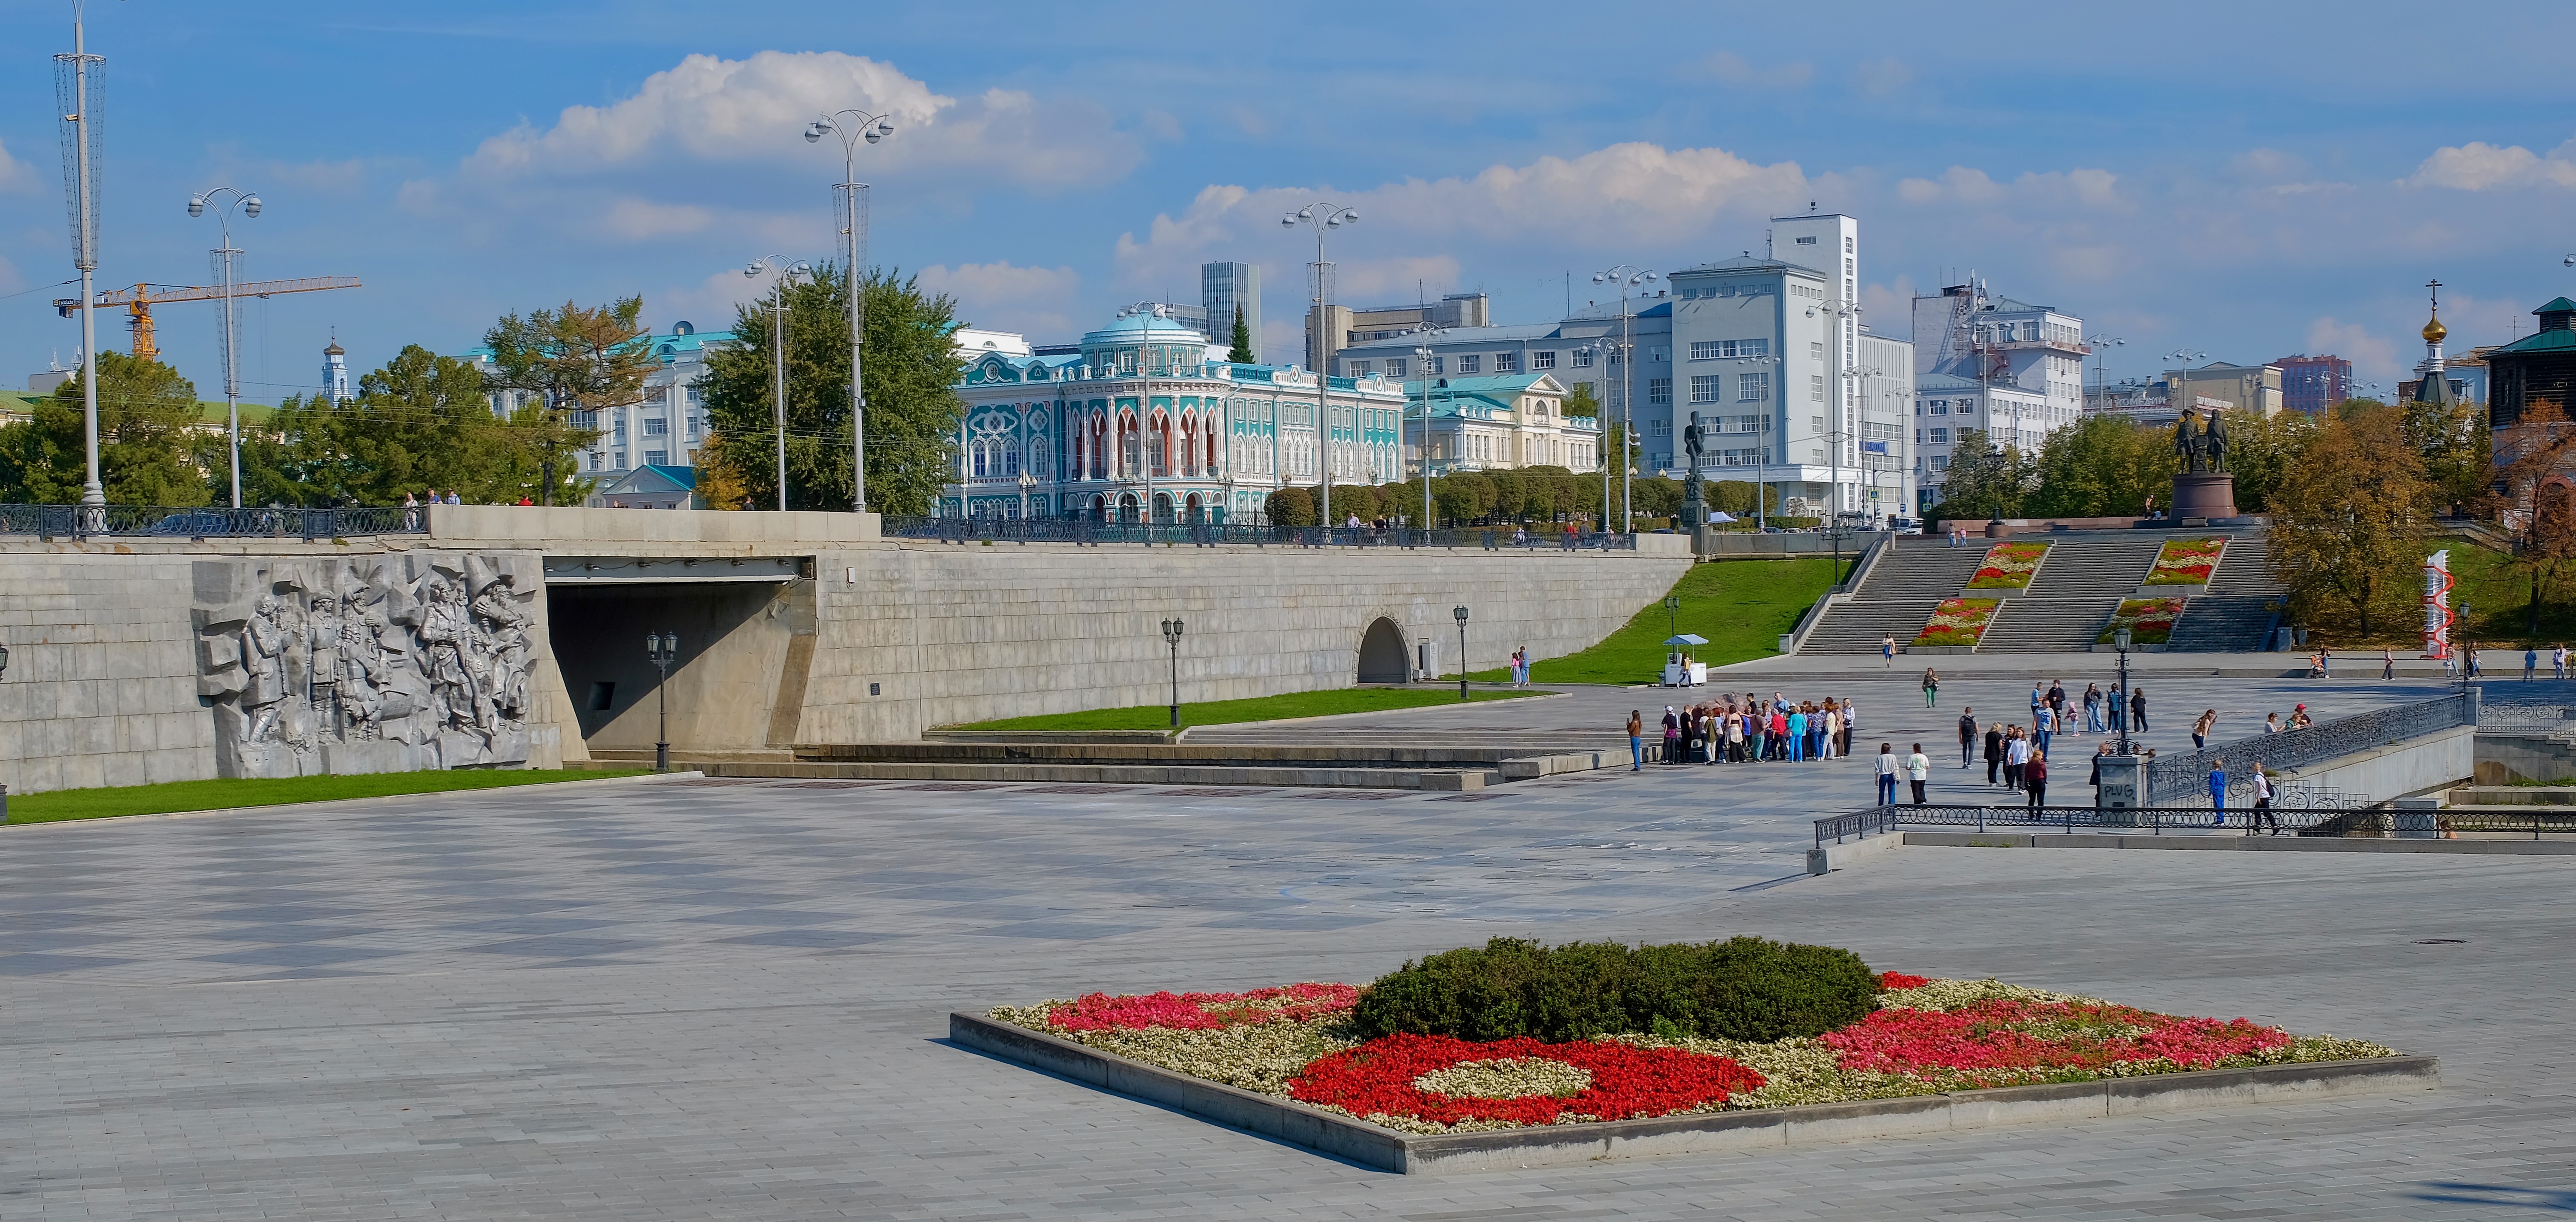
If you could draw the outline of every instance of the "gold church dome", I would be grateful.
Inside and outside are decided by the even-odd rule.
[[[2445,339],[2447,335],[2447,329],[2435,314],[2422,330],[2422,337],[2428,342],[2439,342]]]

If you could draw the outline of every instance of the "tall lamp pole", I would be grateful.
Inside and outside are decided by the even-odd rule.
[[[1829,529],[1840,520],[1840,461],[1842,450],[1844,390],[1840,365],[1844,344],[1844,319],[1855,319],[1862,311],[1858,304],[1844,299],[1836,298],[1820,302],[1806,311],[1809,317],[1825,315],[1831,341],[1828,345],[1828,379],[1829,393],[1827,438],[1832,451],[1825,521]]]
[[[843,255],[849,302],[851,362],[851,400],[854,472],[854,510],[867,513],[864,459],[864,427],[865,399],[862,375],[864,308],[864,275],[861,265],[865,249],[867,217],[863,201],[866,185],[856,182],[855,157],[860,143],[874,144],[895,131],[889,116],[848,109],[825,114],[803,129],[807,142],[818,142],[826,133],[838,136],[845,149],[845,178],[835,189],[843,204]]]
[[[2107,408],[2107,350],[2113,346],[2125,346],[2125,338],[2098,334],[2085,337],[2085,343],[2095,351],[2097,369],[2096,392],[2105,395]]]
[[[91,67],[103,63],[103,57],[86,53],[83,17],[84,0],[74,0],[74,51],[55,56],[57,100],[67,158],[71,163],[70,201],[74,260],[81,277],[82,376],[86,467],[81,505],[94,509],[104,506],[99,443],[94,274],[98,264],[98,202],[92,162],[101,155],[101,135],[93,109],[102,103]]]
[[[1170,725],[1176,729],[1181,725],[1180,702],[1178,697],[1177,676],[1177,648],[1184,635],[1184,621],[1176,617],[1167,619],[1162,622],[1163,635],[1170,649],[1171,667],[1171,688]]]
[[[1431,444],[1433,432],[1433,405],[1431,363],[1435,356],[1435,350],[1431,345],[1446,332],[1445,328],[1426,323],[1414,329],[1417,339],[1414,354],[1421,371],[1423,431],[1420,452],[1420,473],[1423,485],[1423,514],[1420,525],[1427,531],[1436,524],[1432,513],[1431,476]]]
[[[657,687],[658,721],[655,766],[655,772],[667,772],[670,768],[670,748],[667,729],[667,682],[669,668],[676,659],[677,637],[675,632],[648,633],[648,661],[657,668],[660,678]]]
[[[221,332],[224,349],[225,390],[227,399],[230,460],[231,507],[241,508],[239,404],[235,306],[233,293],[235,259],[243,252],[233,247],[229,235],[229,220],[236,205],[245,217],[258,217],[263,206],[259,196],[226,186],[193,195],[187,205],[190,217],[202,216],[210,202],[215,202],[218,196],[228,196],[217,209],[222,245],[211,254],[223,281]]]
[[[1620,505],[1622,512],[1621,533],[1633,532],[1633,465],[1628,454],[1634,445],[1632,400],[1635,387],[1632,318],[1628,306],[1629,291],[1632,287],[1657,280],[1659,274],[1622,263],[1592,276],[1595,284],[1618,283],[1621,293],[1621,337],[1613,356],[1622,365],[1620,399],[1622,433],[1620,464]]]
[[[2133,639],[2130,628],[2122,627],[2115,632],[2115,643],[2118,659],[2118,678],[2122,699],[2127,699],[2130,686],[2128,671],[2128,653]],[[2124,758],[2132,754],[2128,732],[2129,719],[2124,710],[2115,710],[2115,718],[2120,728],[2117,753]],[[2138,796],[2142,799],[2146,796],[2142,793]]]
[[[1328,231],[1360,220],[1357,211],[1325,201],[1317,201],[1282,217],[1283,228],[1293,229],[1302,222],[1308,224],[1315,232],[1317,253],[1314,265],[1313,298],[1315,307],[1310,328],[1314,372],[1318,394],[1318,428],[1321,495],[1319,517],[1328,533],[1334,525],[1330,509],[1330,488],[1334,466],[1332,456],[1333,414],[1329,399],[1329,384],[1326,371],[1333,345],[1326,331],[1332,286],[1331,265],[1325,261],[1325,239]]]
[[[744,268],[745,277],[756,277],[775,265],[782,268],[774,291],[773,326],[774,417],[776,432],[775,454],[778,510],[787,511],[787,467],[785,442],[787,431],[785,404],[786,383],[783,338],[788,315],[787,293],[799,277],[811,275],[809,265],[800,261],[790,263],[782,256],[774,254],[764,259],[756,259]]]
[[[1140,302],[1120,311],[1119,316],[1137,318],[1139,330],[1138,375],[1142,379],[1137,412],[1139,446],[1138,461],[1144,488],[1142,518],[1148,529],[1145,537],[1150,540],[1150,527],[1155,523],[1154,454],[1152,438],[1160,434],[1153,426],[1151,405],[1152,321],[1167,316],[1169,307],[1163,303]],[[1169,461],[1168,445],[1165,449],[1165,459]]]
[[[1461,641],[1459,693],[1462,701],[1469,701],[1467,650],[1467,627],[1469,619],[1469,608],[1462,604],[1454,608],[1453,614],[1458,625]]]

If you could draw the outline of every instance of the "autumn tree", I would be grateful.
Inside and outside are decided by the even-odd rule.
[[[2273,494],[2313,447],[2319,426],[2318,418],[2304,412],[2284,411],[2267,415],[2242,409],[2230,409],[2224,416],[2229,442],[2226,463],[2233,480],[2234,501],[2240,513],[2268,513]]]
[[[649,345],[649,329],[641,322],[641,296],[630,296],[593,308],[568,301],[559,309],[539,309],[524,317],[514,312],[498,321],[483,337],[494,371],[487,379],[493,388],[532,394],[538,421],[558,421],[562,413],[576,413],[581,421],[642,402],[646,380],[660,365]],[[601,432],[562,420],[561,431],[544,436],[539,442],[540,504],[556,504],[559,490],[574,501],[569,455],[592,444]]]
[[[2413,447],[2390,443],[2403,426],[2397,412],[2384,408],[2332,416],[2319,427],[2304,459],[2292,465],[2271,497],[2270,564],[2275,576],[2288,586],[2291,613],[2309,622],[2324,613],[2350,613],[2365,640],[2374,633],[2374,615],[2398,612],[2422,557],[2412,538],[2425,518],[2431,487],[2425,480],[2423,458]]]
[[[2576,465],[2576,430],[2557,403],[2537,400],[2527,406],[2514,425],[2496,434],[2490,482],[2473,497],[2484,515],[2497,518],[2513,532],[2512,564],[2526,573],[2530,591],[2526,612],[2526,632],[2537,635],[2545,593],[2556,588],[2569,560],[2576,559],[2576,503],[2571,503],[2566,473]]]

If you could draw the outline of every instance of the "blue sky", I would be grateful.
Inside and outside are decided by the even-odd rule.
[[[108,57],[102,284],[204,283],[216,226],[184,213],[190,192],[225,184],[260,191],[268,211],[235,227],[250,278],[356,274],[367,287],[249,305],[242,339],[247,398],[270,400],[309,387],[333,330],[364,370],[409,342],[457,352],[503,312],[640,291],[653,321],[721,326],[755,286],[737,270],[756,255],[827,256],[838,151],[797,136],[824,103],[893,110],[902,130],[863,155],[874,193],[873,257],[958,295],[968,321],[1067,340],[1138,298],[1196,300],[1196,264],[1221,257],[1264,265],[1269,353],[1294,353],[1310,241],[1280,229],[1281,208],[1323,197],[1362,209],[1364,221],[1335,237],[1344,301],[1359,305],[1476,288],[1493,294],[1497,322],[1546,321],[1592,271],[1620,262],[1667,269],[1762,248],[1765,218],[1815,202],[1862,218],[1869,319],[1902,334],[1906,298],[1972,269],[1999,292],[2068,309],[2127,345],[2109,350],[2112,378],[2149,373],[2176,347],[2243,362],[2332,349],[2386,383],[2420,357],[2424,280],[2440,277],[2455,346],[2508,340],[2543,300],[2574,292],[2576,81],[2562,64],[2576,21],[2532,5],[1664,5],[1632,10],[1498,3],[1390,6],[661,4],[217,5],[91,0],[90,49]],[[47,304],[70,265],[48,57],[70,47],[68,0],[0,3],[0,296],[0,377],[13,387],[79,342]],[[221,392],[213,308],[175,304],[158,313],[164,350],[211,397]]]

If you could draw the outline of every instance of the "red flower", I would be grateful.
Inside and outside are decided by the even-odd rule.
[[[1359,990],[1356,986],[1336,983],[1302,983],[1237,993],[1170,993],[1114,996],[1095,992],[1054,1008],[1048,1015],[1049,1024],[1070,1031],[1149,1028],[1209,1029],[1280,1021],[1307,1021],[1354,1006]]]
[[[1449,1126],[1467,1120],[1498,1120],[1537,1125],[1576,1115],[1612,1120],[1668,1115],[1725,1099],[1734,1093],[1759,1089],[1766,1083],[1761,1074],[1730,1059],[1668,1048],[1643,1048],[1609,1040],[1550,1044],[1528,1037],[1482,1043],[1441,1036],[1396,1034],[1314,1061],[1288,1083],[1289,1096],[1304,1102],[1337,1106],[1362,1117],[1377,1114],[1413,1117]],[[1424,1075],[1470,1062],[1524,1058],[1552,1059],[1590,1072],[1591,1085],[1564,1098],[1536,1095],[1505,1099],[1453,1096],[1419,1089],[1413,1083]]]
[[[1931,978],[1890,971],[1880,974],[1878,979],[1879,989],[1884,990],[1912,989],[1922,987],[1931,983]]]
[[[1993,1000],[1946,1012],[1896,1008],[1878,1010],[1857,1023],[1820,1037],[1820,1042],[1836,1050],[1841,1069],[1912,1074],[1930,1070],[2100,1069],[2117,1063],[2163,1058],[2188,1068],[2206,1068],[2223,1059],[2288,1045],[2288,1033],[2240,1019],[2226,1021],[2163,1015],[2109,1003],[2053,1003]]]

